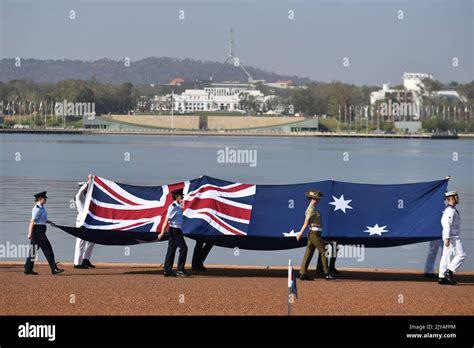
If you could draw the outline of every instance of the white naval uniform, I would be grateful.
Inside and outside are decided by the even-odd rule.
[[[76,242],[74,260],[74,265],[82,265],[84,259],[89,260],[91,256],[93,248],[95,244],[91,242],[85,241],[77,237]],[[75,198],[76,206],[78,213],[76,221],[76,227],[80,227],[80,223],[79,218],[84,209],[86,188],[87,188],[87,182],[81,186]]]
[[[435,272],[435,264],[439,248],[440,249],[442,250],[443,244],[443,240],[440,238],[429,242],[429,249],[425,264],[424,272],[430,274],[434,274]]]
[[[443,251],[440,262],[439,275],[440,278],[445,278],[444,274],[448,269],[454,273],[460,268],[463,263],[466,256],[459,234],[460,234],[460,217],[459,213],[455,207],[448,205],[444,211],[441,219],[443,244]],[[444,246],[444,240],[449,239],[450,243],[449,247]],[[452,253],[456,256],[451,260]]]

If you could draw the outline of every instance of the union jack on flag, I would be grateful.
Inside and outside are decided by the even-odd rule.
[[[256,192],[256,186],[250,184],[232,183],[207,177],[203,177],[191,182],[187,193],[184,198],[183,213],[186,219],[183,233],[190,232],[204,234],[220,234],[242,236],[247,234],[251,216],[252,208]]]
[[[224,234],[229,235],[246,235],[250,221],[252,206],[256,191],[256,186],[247,184],[231,183],[207,177],[168,185],[149,187],[120,184],[95,175],[86,189],[84,211],[79,212],[79,225],[88,229],[125,231],[134,232],[160,232],[169,206],[173,202],[171,192],[182,188],[184,192],[183,213],[185,219],[182,233]]]
[[[185,185],[190,183],[183,182],[169,185],[150,187],[136,186],[121,184],[96,176],[95,175],[86,195],[85,210],[79,220],[83,222],[82,226],[90,229],[111,230],[123,230],[135,232],[160,232],[164,217],[168,207],[172,202],[171,192],[177,189],[183,189]]]

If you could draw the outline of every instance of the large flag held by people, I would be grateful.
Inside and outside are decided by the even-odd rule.
[[[323,238],[345,244],[363,244],[367,247],[386,247],[432,240],[442,237],[440,220],[444,206],[444,193],[447,189],[448,179],[418,183],[383,185],[350,183],[331,180],[300,184],[280,185],[261,185],[236,183],[205,176],[193,180],[160,186],[137,186],[118,183],[98,176],[92,176],[86,189],[83,210],[79,213],[77,227],[57,226],[65,231],[84,240],[107,245],[128,245],[156,241],[169,206],[172,202],[171,191],[183,188],[184,198],[182,206],[184,215],[183,234],[187,237],[220,246],[259,250],[269,250],[288,249],[303,246],[306,242],[305,238],[298,242],[295,237],[304,222],[304,214],[308,204],[305,194],[309,189],[324,192],[324,197],[317,207],[322,217]]]

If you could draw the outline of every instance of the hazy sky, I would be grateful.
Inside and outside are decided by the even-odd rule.
[[[221,61],[227,57],[229,30],[234,27],[236,53],[242,63],[278,73],[305,76],[320,81],[339,80],[350,83],[379,85],[387,81],[400,84],[403,72],[430,72],[443,82],[473,80],[473,62],[474,0],[424,1],[419,0],[399,1],[380,0],[376,1],[255,1],[244,0],[234,1],[160,1],[65,0],[61,1],[40,0],[0,0],[0,55],[4,58],[18,57],[46,59],[71,59],[92,60],[105,57],[118,59],[129,56],[132,61],[151,56],[167,56]],[[349,57],[349,67],[343,67],[343,57]],[[458,58],[459,67],[452,67],[453,56]],[[180,9],[184,10],[185,20],[178,19]],[[75,11],[76,19],[70,20],[70,9]],[[294,19],[288,19],[290,9],[294,12]],[[398,19],[400,9],[404,18]]]

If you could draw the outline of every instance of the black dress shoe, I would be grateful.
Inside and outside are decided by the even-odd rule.
[[[325,275],[325,279],[328,280],[334,280],[335,278],[335,276],[330,273],[329,273]]]
[[[95,268],[96,266],[91,263],[88,259],[84,259],[82,265],[83,265],[87,266],[87,268]]]
[[[27,275],[37,275],[40,273],[35,272],[32,270],[30,271],[24,271],[24,274]]]
[[[189,277],[190,275],[188,272],[184,271],[178,271],[177,274],[177,276],[182,277]]]
[[[305,281],[313,281],[314,279],[314,278],[306,274],[300,274],[300,280]]]
[[[438,284],[442,285],[446,285],[450,284],[446,278],[439,278],[438,280]]]
[[[52,269],[52,275],[58,274],[64,272],[64,269],[54,268],[56,269]]]
[[[202,265],[203,266],[193,266],[192,269],[194,271],[200,272],[204,272],[208,269]]]
[[[433,279],[438,279],[438,275],[431,273],[424,273],[424,277],[426,278]]]
[[[446,278],[450,285],[456,285],[457,283],[458,282],[454,279],[453,272],[449,270],[447,270],[444,274]]]
[[[164,272],[163,275],[165,277],[176,277],[177,275],[173,272]]]
[[[89,268],[85,265],[83,264],[81,265],[74,265],[74,268],[77,269],[85,269]]]
[[[334,275],[336,274],[340,274],[342,273],[335,268],[331,268],[333,269],[330,269],[330,273]]]

